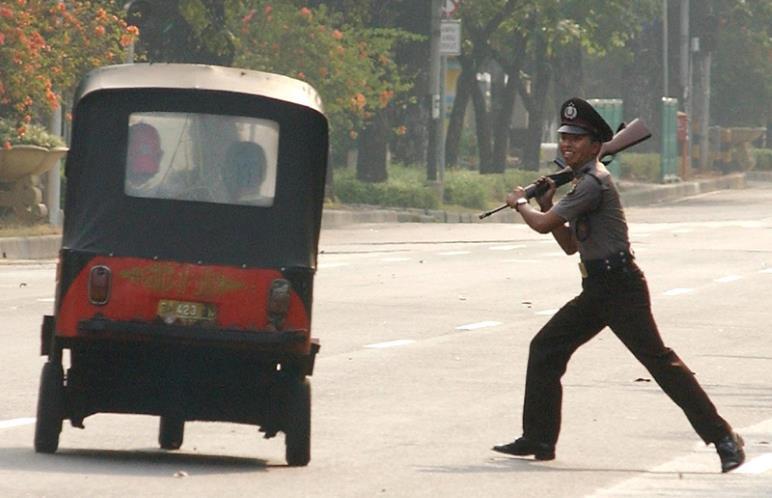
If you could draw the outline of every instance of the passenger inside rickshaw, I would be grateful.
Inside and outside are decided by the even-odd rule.
[[[130,126],[129,131],[127,158],[127,172],[126,183],[127,193],[137,195],[150,189],[150,180],[158,174],[163,153],[160,136],[156,128],[146,122],[140,122]]]
[[[225,204],[236,204],[267,207],[273,204],[276,185],[279,129],[275,121],[234,116],[188,113],[145,112],[132,114],[129,118],[129,129],[125,194],[136,197]]]
[[[257,143],[245,141],[240,141],[232,143],[226,152],[223,173],[223,182],[232,202],[241,203],[255,201],[260,195],[260,189],[265,179],[266,169],[266,156],[262,147]]]

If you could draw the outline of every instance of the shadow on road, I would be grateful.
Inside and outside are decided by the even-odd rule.
[[[129,450],[125,451],[82,449],[63,449],[52,455],[35,453],[31,448],[13,447],[15,448],[0,448],[0,469],[15,471],[72,473],[77,474],[97,474],[131,476],[165,476],[176,477],[263,472],[271,468],[290,468],[283,465],[268,464],[267,460],[255,458],[214,455],[179,452],[172,453],[157,449]]]

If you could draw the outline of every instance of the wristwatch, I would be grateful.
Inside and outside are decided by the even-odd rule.
[[[522,197],[516,200],[515,207],[516,211],[520,212],[519,211],[520,206],[527,204],[528,204],[528,202],[526,198]]]

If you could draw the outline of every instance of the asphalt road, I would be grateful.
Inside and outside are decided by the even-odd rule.
[[[40,316],[53,310],[54,262],[6,264],[0,265],[0,359],[4,367],[0,383],[0,496],[187,496],[351,496],[507,496],[546,497],[619,496],[757,497],[772,496],[772,343],[769,339],[772,280],[772,184],[757,184],[746,190],[720,191],[664,205],[628,210],[634,249],[650,283],[655,315],[666,343],[686,361],[727,420],[746,437],[748,463],[737,472],[722,476],[714,449],[701,444],[684,417],[608,329],[576,353],[565,376],[563,431],[554,462],[506,457],[489,451],[492,445],[519,436],[525,365],[529,340],[556,309],[580,290],[575,257],[564,257],[555,243],[519,224],[372,224],[323,231],[314,302],[314,334],[323,342],[314,377],[312,463],[304,469],[284,466],[282,437],[263,441],[253,426],[189,422],[182,450],[169,453],[156,448],[157,420],[150,417],[102,414],[87,418],[85,431],[65,426],[56,455],[35,455],[32,440],[38,378],[43,359],[38,356]]]

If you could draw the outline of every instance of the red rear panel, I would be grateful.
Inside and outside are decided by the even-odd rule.
[[[190,303],[194,306],[202,305],[214,313],[215,319],[205,322],[206,327],[259,332],[274,330],[267,312],[269,290],[273,281],[284,278],[279,270],[228,267],[119,257],[97,256],[92,259],[77,275],[61,297],[56,320],[56,336],[74,338],[79,337],[78,324],[81,320],[97,318],[123,322],[159,323],[159,305],[160,301]],[[109,301],[104,305],[90,304],[88,292],[90,270],[99,264],[111,269],[112,279]],[[288,313],[280,330],[301,330],[306,332],[305,350],[308,346],[309,318],[302,299],[292,289]]]

